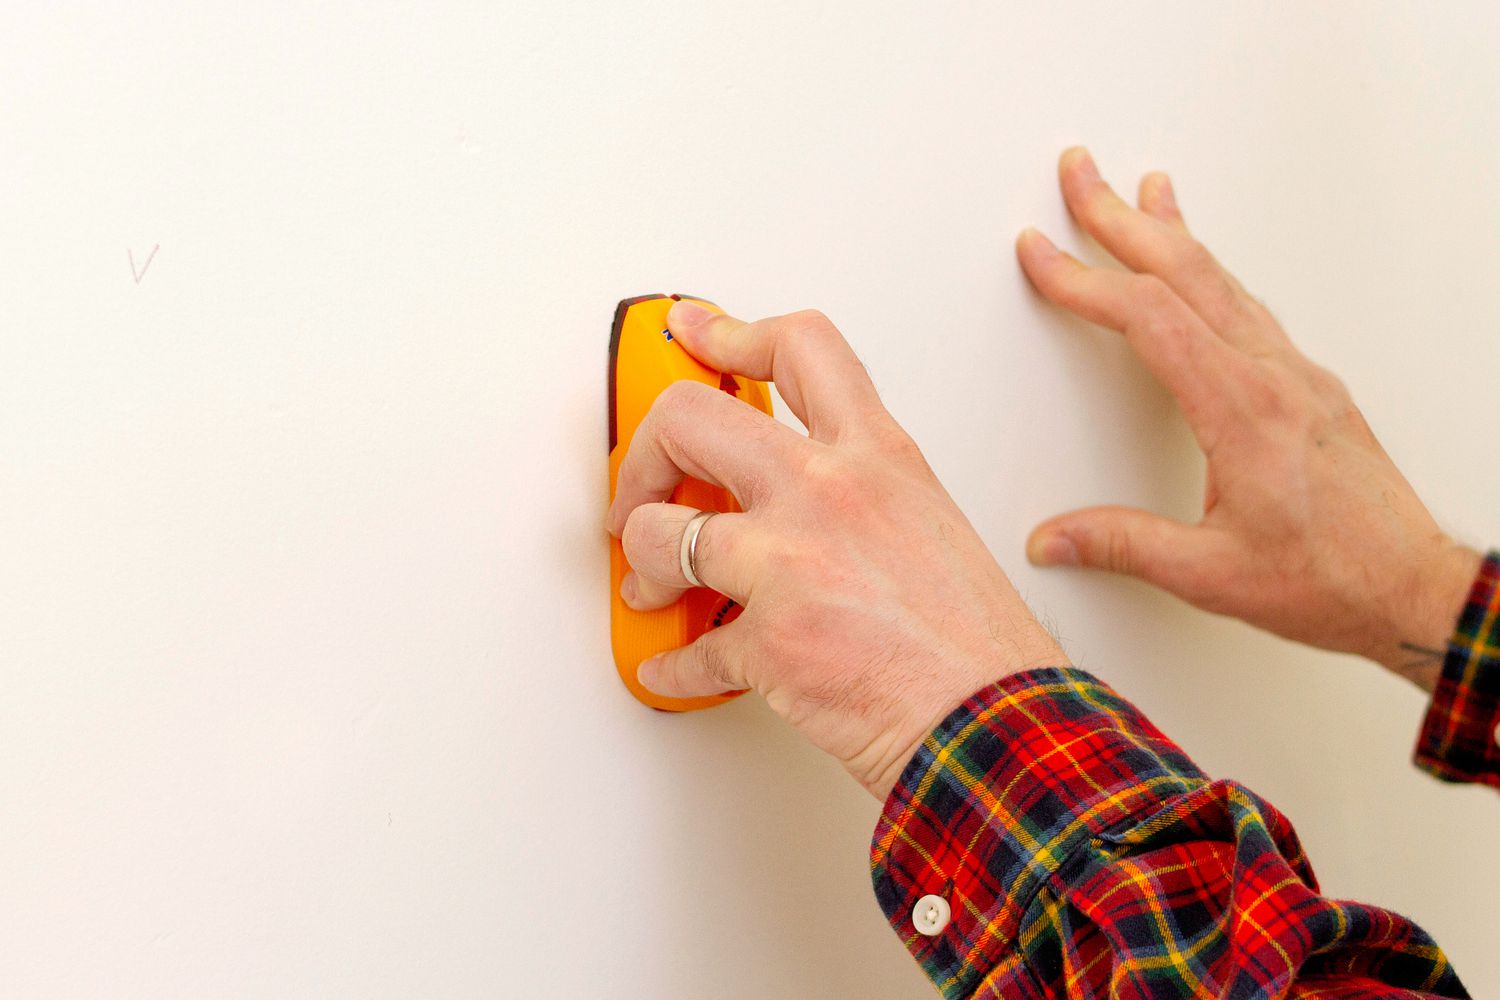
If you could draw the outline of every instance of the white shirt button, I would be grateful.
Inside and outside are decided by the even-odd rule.
[[[918,900],[914,908],[912,917],[915,928],[921,934],[931,937],[940,934],[950,921],[951,913],[949,903],[941,896],[929,894]]]

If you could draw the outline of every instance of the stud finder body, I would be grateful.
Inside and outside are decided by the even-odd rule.
[[[620,464],[640,424],[658,395],[673,382],[690,378],[736,396],[770,415],[772,408],[767,384],[714,371],[692,357],[671,337],[665,318],[675,299],[689,298],[716,313],[723,313],[715,304],[692,296],[652,294],[626,299],[618,304],[611,329],[609,359],[609,500],[614,501]],[[711,707],[733,699],[743,692],[688,698],[668,698],[651,693],[637,682],[638,664],[654,655],[689,644],[704,632],[732,621],[741,612],[738,603],[707,588],[690,588],[674,604],[653,611],[637,611],[624,604],[618,589],[629,567],[620,540],[611,538],[611,627],[613,654],[620,677],[633,696],[650,707],[668,711],[685,711]],[[728,491],[688,477],[673,491],[670,501],[704,510],[731,512],[741,509]]]

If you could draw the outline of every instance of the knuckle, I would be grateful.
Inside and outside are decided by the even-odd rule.
[[[1168,264],[1177,281],[1193,289],[1193,293],[1210,310],[1205,314],[1213,322],[1230,322],[1241,323],[1258,320],[1257,310],[1238,283],[1221,265],[1206,245],[1196,239],[1187,238],[1175,248],[1173,258]]]
[[[1205,345],[1199,341],[1200,332],[1194,327],[1188,314],[1183,310],[1170,305],[1163,307],[1149,307],[1126,326],[1125,334],[1144,354],[1147,350],[1162,366],[1172,369],[1183,369],[1202,362]]]
[[[1135,548],[1129,533],[1125,531],[1114,531],[1105,538],[1105,556],[1106,566],[1113,571],[1123,573],[1131,573],[1136,567],[1136,557]]]
[[[1134,289],[1133,293],[1135,298],[1148,309],[1154,312],[1164,312],[1174,305],[1175,295],[1165,281],[1155,274],[1144,273],[1135,275],[1133,279]]]
[[[1279,417],[1284,409],[1279,389],[1274,380],[1261,375],[1257,375],[1246,380],[1243,386],[1247,407],[1252,414],[1261,419]]]
[[[822,353],[827,344],[843,341],[842,335],[830,318],[820,310],[809,308],[792,313],[785,317],[781,331],[781,339],[785,349],[798,352],[804,362],[810,361],[815,354]]]
[[[863,481],[863,477],[850,460],[831,450],[819,450],[809,455],[802,466],[802,485],[807,502],[815,509],[843,518],[847,518],[863,511],[868,492]]]
[[[1219,270],[1218,263],[1205,244],[1194,238],[1185,238],[1178,249],[1178,263],[1185,273],[1191,276],[1206,276],[1216,274]]]
[[[1142,332],[1158,346],[1159,351],[1165,354],[1168,361],[1175,364],[1184,362],[1195,333],[1186,319],[1179,310],[1162,310],[1149,313],[1141,323]]]
[[[644,431],[647,439],[657,441],[668,447],[680,443],[688,433],[688,429],[709,421],[708,409],[718,401],[713,398],[719,392],[705,384],[692,379],[681,379],[671,383],[659,393],[641,426],[637,431],[638,436]]]
[[[1309,382],[1315,392],[1332,403],[1352,405],[1350,395],[1344,382],[1330,370],[1310,362],[1307,367],[1307,374]]]
[[[914,439],[892,418],[878,423],[874,435],[874,442],[876,449],[881,456],[903,464],[921,469],[929,468],[924,455]]]
[[[795,582],[796,587],[813,588],[824,579],[828,569],[824,553],[814,546],[807,544],[803,533],[780,532],[761,541],[761,550],[765,564],[775,567],[776,577]],[[768,634],[774,638],[780,636],[787,625],[795,621],[802,610],[798,607],[770,626]]]
[[[1362,412],[1351,400],[1335,408],[1332,420],[1333,425],[1356,439],[1368,445],[1378,443],[1376,436]]]
[[[1299,410],[1287,377],[1268,365],[1261,365],[1241,383],[1247,410],[1255,419],[1268,423],[1282,424],[1294,422],[1299,418]]]
[[[674,415],[692,412],[704,403],[707,386],[689,378],[671,382],[658,396],[654,408],[665,414]]]
[[[669,557],[675,557],[676,551],[668,525],[658,512],[663,508],[661,504],[641,504],[628,517],[620,539],[628,561],[637,571],[654,575],[657,568]]]
[[[1232,281],[1206,246],[1195,239],[1187,239],[1178,249],[1173,268],[1180,282],[1197,290],[1199,294],[1211,297],[1216,308],[1223,310],[1237,311],[1238,293]]]
[[[822,311],[815,308],[808,308],[792,313],[788,318],[792,327],[799,330],[808,331],[825,331],[834,329],[833,323]]]

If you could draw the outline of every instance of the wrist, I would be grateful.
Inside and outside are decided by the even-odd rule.
[[[923,741],[973,694],[1011,675],[1043,667],[1062,667],[1068,664],[1067,658],[1053,637],[1035,621],[1007,644],[1006,656],[978,669],[952,672],[934,681],[922,695],[908,698],[909,711],[901,723],[888,729],[884,738],[871,744],[866,753],[878,761],[861,782],[878,801],[885,801]]]
[[[1440,675],[1450,640],[1484,555],[1444,536],[1434,555],[1413,565],[1409,584],[1397,596],[1397,606],[1391,617],[1393,624],[1387,637],[1371,658],[1429,693],[1433,690]]]

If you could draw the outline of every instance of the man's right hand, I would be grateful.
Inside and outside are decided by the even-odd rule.
[[[699,578],[744,608],[735,620],[640,665],[639,682],[658,694],[687,697],[750,687],[816,746],[833,756],[880,801],[885,801],[918,748],[939,724],[973,694],[1014,673],[1067,663],[1062,650],[1032,614],[913,442],[882,404],[868,373],[844,337],[823,314],[811,310],[747,323],[682,300],[673,305],[666,319],[675,341],[713,370],[775,383],[786,406],[809,431],[805,436],[729,394],[698,382],[680,381],[661,393],[636,431],[621,465],[607,527],[621,542],[632,571],[620,582],[622,599],[638,611],[667,606],[693,585],[683,573],[681,541],[696,509],[666,502],[687,475],[730,489],[743,509],[707,521],[697,539]]]
[[[1044,297],[1095,323],[1120,331],[1143,361],[1176,398],[1208,460],[1204,517],[1192,526],[1128,507],[1098,507],[1056,516],[1034,529],[1027,554],[1038,565],[1082,565],[1140,577],[1196,605],[1316,646],[1367,656],[1431,691],[1441,668],[1442,654],[1482,557],[1443,532],[1379,444],[1341,381],[1299,353],[1269,311],[1242,287],[1187,230],[1165,174],[1148,174],[1140,184],[1139,209],[1126,204],[1102,179],[1085,149],[1065,151],[1059,169],[1063,196],[1072,215],[1093,238],[1134,273],[1084,266],[1033,229],[1021,233],[1017,252],[1028,278]]]

